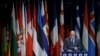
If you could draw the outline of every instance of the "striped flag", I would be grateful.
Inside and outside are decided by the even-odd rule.
[[[82,40],[82,45],[83,51],[88,51],[88,36],[89,38],[88,33],[88,11],[87,0],[85,2],[85,5],[84,14],[83,23],[83,27]]]
[[[26,56],[33,56],[32,47],[32,24],[31,19],[32,21],[31,16],[31,15],[30,11],[31,13],[30,8],[30,2],[28,2],[26,9],[27,7],[27,30],[26,43]]]
[[[90,4],[91,4],[90,8],[91,6],[90,11],[90,16],[89,14],[90,18],[89,27],[90,25],[89,30],[89,56],[95,56],[95,47],[96,49],[95,44],[95,38],[96,40],[95,35],[95,18],[94,5],[94,0],[92,0]]]
[[[81,31],[80,33],[81,29],[80,22],[79,9],[79,5],[77,3],[76,10],[76,21],[75,28],[76,36],[79,40],[80,39],[80,35]]]
[[[50,55],[53,56],[60,56],[60,45],[58,37],[58,23],[57,16],[56,11],[57,13],[56,8],[55,1],[52,0],[52,2],[51,7],[52,7],[51,11],[51,15],[50,18],[51,16],[50,20],[51,24],[50,22],[50,33],[51,45],[50,43],[51,46],[50,53],[51,51]]]
[[[37,40],[37,30],[36,32],[37,28],[37,25],[36,18],[37,20],[36,15],[36,5],[34,1],[33,7],[33,11],[32,15],[33,13],[32,23],[32,27],[33,39],[33,51],[35,55],[35,56],[39,56],[39,52],[41,52],[42,51]]]
[[[48,31],[48,24],[47,26],[48,21],[47,23],[48,18],[46,18],[45,9],[44,5],[44,1],[42,0],[41,10],[41,14],[42,18],[41,16],[42,23],[42,27],[43,33],[42,32],[43,37],[42,35],[43,39],[42,38],[43,43],[44,53],[48,56],[49,54],[49,53],[48,50],[49,52],[48,47],[49,47],[48,44],[49,43],[48,40],[48,34],[47,29]]]
[[[17,42],[16,33],[16,29],[15,16],[15,8],[13,3],[12,15],[11,26],[12,31],[11,29],[12,35],[12,40],[11,44],[12,42],[11,46],[12,50],[11,48],[12,52],[12,55],[17,56]]]
[[[60,43],[61,49],[63,47],[64,35],[64,15],[63,4],[63,0],[61,0],[61,9],[60,14],[60,18],[59,22],[60,20],[59,24],[60,22],[59,29],[59,33]]]
[[[42,52],[40,53],[39,54],[39,55],[44,56],[48,56],[48,42],[46,36],[44,32],[44,29],[43,29],[45,25],[44,22],[45,24],[44,15],[44,5],[43,0],[41,4],[40,4],[40,3],[40,1],[38,1],[38,6],[37,19],[37,40],[41,48]],[[41,8],[40,7],[40,6],[41,5]]]

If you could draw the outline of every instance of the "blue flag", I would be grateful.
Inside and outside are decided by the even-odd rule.
[[[90,4],[91,4],[90,8],[91,6],[90,11],[90,18],[89,27],[90,25],[89,34],[89,56],[95,56],[95,18],[94,13],[95,15],[94,8],[94,0],[92,0]]]
[[[76,22],[75,26],[76,36],[79,40],[80,38],[80,33],[81,28],[80,24],[81,26],[80,22],[79,9],[79,5],[77,3],[76,10]]]
[[[43,0],[41,4],[39,0],[38,1],[38,5],[37,18],[37,40],[42,50],[42,53],[38,53],[41,55],[39,56],[48,56],[48,42],[45,34],[43,29],[45,25],[44,14],[44,9]],[[41,5],[41,6],[40,7],[40,5]]]

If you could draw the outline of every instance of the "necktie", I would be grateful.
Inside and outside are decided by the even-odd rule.
[[[73,45],[74,43],[74,37],[73,39]]]
[[[71,41],[74,45],[74,38],[72,38]]]

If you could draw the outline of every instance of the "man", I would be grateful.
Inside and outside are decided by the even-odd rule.
[[[64,42],[64,46],[63,47],[65,51],[80,51],[80,45],[81,47],[80,42],[80,40],[76,37],[75,36],[75,31],[71,30],[73,31],[70,31],[70,37],[67,37]]]

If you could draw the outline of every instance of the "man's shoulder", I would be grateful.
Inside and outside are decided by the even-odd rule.
[[[80,39],[76,38],[74,38],[78,41],[80,41]]]

